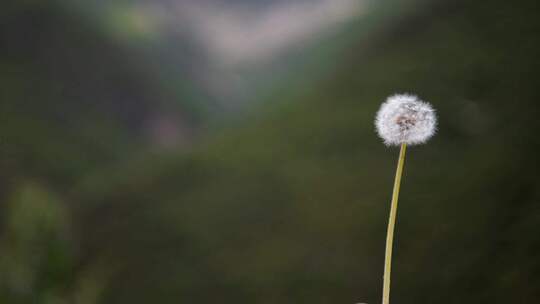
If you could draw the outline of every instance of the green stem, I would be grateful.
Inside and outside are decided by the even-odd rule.
[[[385,262],[383,282],[383,293],[382,304],[389,304],[390,296],[391,261],[393,245],[394,231],[396,220],[399,193],[401,181],[405,158],[406,148],[406,144],[402,142],[397,167],[394,184],[390,213],[388,225],[386,245],[385,258]]]

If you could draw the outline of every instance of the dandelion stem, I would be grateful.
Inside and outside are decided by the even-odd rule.
[[[399,192],[400,188],[402,174],[404,165],[406,149],[406,144],[402,142],[397,167],[394,184],[390,213],[388,225],[386,245],[385,256],[385,262],[383,282],[383,293],[382,304],[389,304],[390,296],[391,263],[392,255],[394,232],[395,225],[397,212]]]

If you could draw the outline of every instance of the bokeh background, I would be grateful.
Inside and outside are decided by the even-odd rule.
[[[385,147],[374,133],[373,117],[381,102],[390,94],[409,91],[432,103],[440,115],[439,133],[428,144],[409,149],[399,211],[395,248],[392,298],[395,303],[540,303],[540,230],[539,121],[540,22],[538,1],[398,0],[95,0],[7,0],[0,7],[0,303],[90,304],[103,303],[255,303],[268,304],[380,302],[385,236],[397,149]]]

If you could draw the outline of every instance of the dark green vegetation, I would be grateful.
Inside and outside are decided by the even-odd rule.
[[[351,42],[339,58],[320,58],[338,62],[321,82],[296,90],[275,107],[197,145],[191,151],[139,157],[128,151],[139,145],[137,128],[123,119],[117,103],[93,91],[111,93],[104,83],[83,72],[114,65],[111,82],[123,81],[138,106],[125,105],[147,116],[148,95],[159,96],[160,87],[133,69],[134,63],[117,54],[118,47],[99,44],[106,38],[80,38],[93,33],[88,29],[69,28],[77,33],[76,42],[92,41],[92,45],[76,46],[84,60],[72,57],[74,76],[63,70],[59,76],[37,73],[50,62],[34,44],[2,53],[2,118],[0,124],[2,220],[0,251],[0,303],[333,303],[380,302],[385,229],[397,150],[384,147],[374,133],[372,119],[382,99],[395,92],[415,92],[433,103],[440,115],[440,133],[426,145],[409,149],[402,190],[396,236],[392,298],[397,303],[537,303],[540,299],[540,179],[538,175],[539,126],[538,85],[540,30],[536,1],[445,2],[428,8]],[[100,103],[84,102],[88,92]],[[80,76],[82,88],[70,82]],[[136,126],[141,116],[133,115]]]

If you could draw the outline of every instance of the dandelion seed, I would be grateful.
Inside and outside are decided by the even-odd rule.
[[[435,134],[437,122],[435,112],[431,105],[418,99],[415,95],[398,94],[389,97],[382,105],[376,116],[375,124],[378,133],[386,145],[399,145],[403,143],[410,145],[420,144],[425,142]]]
[[[391,264],[394,233],[397,211],[399,193],[407,145],[412,145],[424,143],[435,134],[437,124],[437,120],[434,109],[427,103],[420,100],[415,95],[401,94],[397,94],[389,97],[381,106],[376,116],[375,123],[378,134],[387,146],[397,145],[401,146],[395,178],[387,234],[385,257],[385,264],[383,282],[383,295],[382,304],[389,304],[390,292],[390,286]]]

